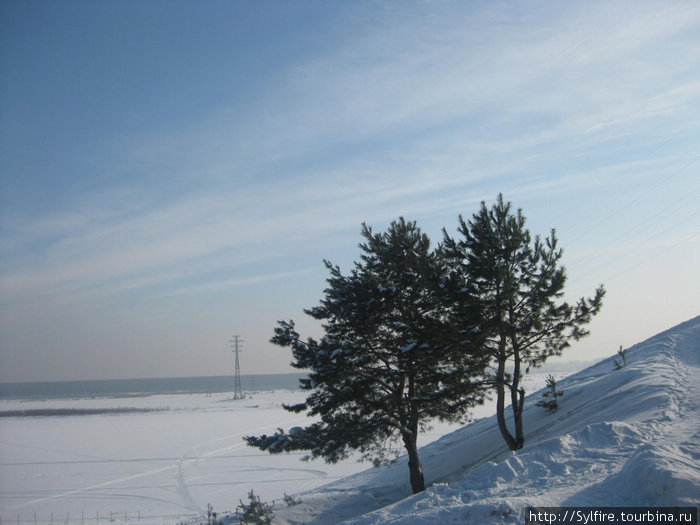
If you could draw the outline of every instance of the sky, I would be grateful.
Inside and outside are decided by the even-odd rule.
[[[568,274],[567,299],[590,296],[600,283],[608,290],[603,309],[590,325],[591,335],[566,351],[566,360],[602,359],[700,313],[700,4],[692,1],[469,1],[252,2],[1,0],[0,5],[0,382],[212,375],[233,374],[232,335],[242,336],[241,373],[292,372],[290,351],[268,343],[278,320],[294,319],[302,335],[320,336],[321,328],[302,311],[319,303],[328,278],[324,258],[348,270],[358,258],[362,222],[379,232],[400,216],[413,220],[437,243],[443,227],[455,235],[459,214],[469,217],[501,193],[526,215],[531,233],[545,236],[555,227]]]

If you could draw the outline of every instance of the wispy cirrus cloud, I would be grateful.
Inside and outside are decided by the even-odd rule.
[[[123,312],[138,304],[157,303],[159,312],[171,312],[170,304],[246,285],[302,280],[315,265],[323,282],[321,257],[352,259],[361,221],[381,225],[402,214],[434,229],[453,226],[457,213],[471,213],[481,199],[491,199],[501,190],[511,199],[523,199],[544,217],[556,199],[559,219],[572,237],[586,228],[587,207],[605,211],[617,197],[602,199],[611,183],[632,189],[688,162],[693,141],[700,132],[700,55],[697,51],[700,8],[692,3],[604,2],[533,4],[529,2],[447,3],[361,4],[340,6],[341,15],[329,22],[325,39],[278,63],[269,83],[243,100],[233,94],[214,101],[196,101],[203,109],[176,121],[159,120],[127,135],[102,137],[99,145],[63,169],[81,171],[76,180],[31,214],[20,208],[5,211],[1,233],[0,290],[4,312],[23,304],[29,320],[34,304],[70,305],[76,311],[74,323],[99,300]],[[138,315],[149,316],[145,305]],[[595,230],[604,240],[608,232]]]

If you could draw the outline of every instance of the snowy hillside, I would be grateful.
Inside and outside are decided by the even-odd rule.
[[[302,504],[275,509],[275,524],[329,524],[342,522],[355,525],[383,524],[522,523],[525,506],[687,506],[700,504],[700,414],[697,407],[700,396],[700,316],[625,350],[627,366],[616,370],[613,356],[556,383],[565,393],[555,414],[534,405],[541,399],[541,392],[532,393],[526,400],[525,417],[526,445],[518,452],[508,451],[497,429],[495,417],[485,418],[458,430],[420,449],[428,488],[425,492],[411,497],[405,458],[387,468],[371,469],[299,495]]]

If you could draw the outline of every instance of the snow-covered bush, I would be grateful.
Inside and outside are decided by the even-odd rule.
[[[260,500],[260,497],[255,495],[252,488],[248,494],[249,502],[246,504],[241,500],[236,513],[240,524],[245,525],[272,525],[273,512],[270,505]]]

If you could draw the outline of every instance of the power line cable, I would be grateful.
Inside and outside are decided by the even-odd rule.
[[[678,211],[680,204],[686,201],[690,201],[695,202],[700,192],[700,187],[690,192],[668,204],[662,209],[651,215],[648,215],[646,219],[636,224],[600,245],[598,245],[598,250],[587,254],[577,259],[571,264],[578,265],[585,261],[610,248],[618,245],[625,239],[631,237],[633,233],[650,225],[657,224],[660,219]]]
[[[652,255],[648,257],[634,265],[626,267],[625,269],[618,272],[612,275],[610,279],[616,278],[623,273],[626,273],[646,263],[675,248],[680,245],[700,239],[700,234],[692,234],[691,236],[680,240],[660,250],[658,250]]]
[[[577,240],[587,235],[602,225],[608,223],[610,219],[620,214],[634,204],[638,202],[644,197],[673,178],[698,161],[699,156],[696,157],[673,172],[661,180],[656,184],[648,188],[626,204],[624,206],[618,207],[612,212],[603,217],[600,221],[596,223],[572,239],[572,242]]]
[[[658,251],[649,256],[645,256],[638,264],[630,265],[626,266],[614,275],[615,277],[624,272],[628,271],[641,265],[675,247],[683,243],[698,237],[698,233],[694,232],[693,234],[678,241],[669,246]],[[646,245],[650,242],[668,233],[668,230],[673,228],[679,224],[686,222],[691,218],[695,216],[700,216],[700,211],[696,209],[689,214],[684,216],[670,225],[666,227],[661,231],[656,233],[636,244],[635,249]],[[628,249],[626,256],[614,255],[608,258],[600,264],[588,269],[582,273],[577,275],[577,278],[585,277],[606,267],[629,256],[630,252]],[[600,253],[609,247],[597,251]]]

